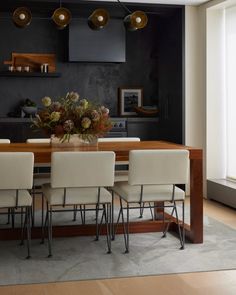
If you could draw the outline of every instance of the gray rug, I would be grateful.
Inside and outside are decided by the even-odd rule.
[[[124,249],[123,236],[120,234],[112,244],[112,254],[106,254],[106,244],[105,237],[101,237],[100,241],[95,242],[92,237],[58,238],[54,240],[53,246],[54,256],[48,260],[47,256],[47,244],[41,246],[38,240],[32,240],[32,260],[24,260],[25,248],[17,245],[17,241],[0,241],[0,285],[15,284],[25,284],[77,280],[107,278],[137,276],[167,274],[176,273],[232,269],[236,268],[236,230],[205,216],[204,223],[204,244],[193,244],[187,243],[184,251],[179,250],[179,240],[170,234],[165,239],[161,239],[161,233],[133,234],[130,237],[131,252],[128,254],[123,254]]]

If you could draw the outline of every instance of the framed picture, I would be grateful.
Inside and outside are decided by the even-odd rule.
[[[138,107],[142,106],[143,96],[143,89],[141,88],[131,88],[133,87],[121,88],[120,86],[119,90],[118,103],[118,107],[119,115],[122,116],[134,116],[138,114],[134,111],[134,107],[138,106]]]

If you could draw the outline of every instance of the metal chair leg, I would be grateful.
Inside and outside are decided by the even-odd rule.
[[[124,238],[125,244],[125,253],[128,253],[127,240],[127,236],[125,223],[124,219],[123,206],[121,197],[120,196],[120,201],[121,215],[123,227]]]
[[[114,229],[115,231],[114,224],[114,192],[112,189],[112,195],[111,210],[111,223],[110,221],[111,229],[111,239],[114,240],[115,240],[115,234]]]
[[[28,254],[27,258],[28,260],[31,256],[30,248],[31,242],[31,207],[26,207],[26,212],[27,220],[26,225],[27,223],[27,250]]]
[[[52,257],[52,208],[50,205],[48,213],[48,246],[49,254],[48,256],[49,258]]]
[[[118,226],[121,215],[121,208],[120,208],[116,223],[116,225],[114,227],[113,235],[112,239],[115,240],[115,236],[117,231]]]
[[[129,205],[127,202],[127,218],[126,229],[127,239],[126,242],[127,240],[126,249],[125,253],[129,253]]]
[[[185,203],[183,200],[182,205],[182,240],[183,244],[182,249],[186,248],[185,247]]]
[[[32,193],[32,227],[34,227],[35,221],[35,187],[33,184]]]
[[[26,226],[26,216],[27,216],[25,212],[25,218],[23,222],[23,208],[21,208],[21,240],[20,245],[24,245],[24,234]]]
[[[95,241],[98,241],[99,239],[99,229],[98,222],[98,218],[99,204],[96,204],[96,234]]]
[[[106,233],[107,243],[108,249],[107,253],[110,254],[111,252],[111,244],[110,233],[108,219],[109,221],[109,210],[110,212],[109,206],[111,205],[107,204],[102,205],[104,206],[103,209],[104,207],[104,212],[106,227]]]
[[[163,232],[162,238],[165,238],[167,233],[169,229],[170,221],[168,221],[168,223],[166,227]],[[171,216],[173,216],[174,210],[174,206],[172,209]],[[163,213],[163,218],[165,218],[165,216]]]
[[[176,214],[177,226],[178,224],[179,237],[181,246],[180,249],[184,249],[183,241],[182,236],[182,234],[179,221],[177,209],[176,204],[176,202],[174,202],[174,209]]]
[[[7,212],[8,216],[7,223],[6,222],[7,225],[10,224],[11,210],[12,209],[8,209],[8,214]]]
[[[152,219],[152,221],[154,221],[154,217],[153,212],[150,201],[149,204],[149,206]]]
[[[104,206],[103,204],[103,210],[101,220],[99,224],[98,231],[98,240],[100,236],[101,229],[103,222],[104,216],[105,218],[105,223],[106,221],[106,215],[105,217],[106,212]]]
[[[48,216],[46,214],[45,222],[45,226],[44,223],[44,196],[42,192],[42,198],[41,202],[42,201],[41,205],[42,209],[41,216],[41,244],[44,244],[45,233],[46,221]]]
[[[80,205],[81,219],[83,226],[85,223],[86,214],[85,216],[86,213],[86,209],[84,204],[82,209],[82,205]]]
[[[145,203],[144,202],[140,202],[140,214],[139,218],[142,218],[143,217],[144,207]]]
[[[11,210],[12,227],[14,230],[15,226],[15,209],[13,208],[9,210]]]
[[[76,221],[77,219],[77,205],[74,205],[73,217],[73,221]]]

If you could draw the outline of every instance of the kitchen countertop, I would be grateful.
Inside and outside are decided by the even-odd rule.
[[[6,122],[13,123],[27,123],[32,121],[32,119],[30,118],[13,117],[0,117],[0,123],[8,123]]]
[[[32,119],[30,118],[12,117],[0,117],[0,123],[8,123],[6,122],[13,123],[27,123],[32,121]],[[114,117],[114,118],[119,119],[123,119],[128,121],[129,122],[145,122],[154,121],[158,121],[158,117]],[[113,117],[111,117],[112,120]]]

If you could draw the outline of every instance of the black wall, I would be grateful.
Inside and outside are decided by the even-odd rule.
[[[184,105],[184,17],[184,7],[164,6],[153,5],[146,8],[142,6],[140,10],[153,11],[148,14],[149,23],[145,29],[134,32],[126,32],[126,62],[121,64],[113,63],[71,63],[67,62],[68,36],[68,30],[58,31],[49,19],[41,19],[34,17],[30,26],[24,29],[19,29],[14,26],[10,18],[0,18],[0,70],[6,70],[6,66],[2,65],[4,60],[11,60],[11,52],[34,53],[55,53],[57,57],[57,71],[62,73],[61,78],[30,78],[0,77],[0,117],[5,117],[7,113],[17,108],[22,100],[29,98],[40,105],[42,96],[50,96],[55,99],[70,91],[76,91],[83,97],[105,105],[110,108],[111,116],[117,116],[117,105],[118,87],[142,87],[144,91],[144,105],[159,105],[159,123],[157,127],[159,129],[160,139],[164,139],[182,143],[184,135],[183,111]],[[140,7],[129,7],[134,11]],[[116,12],[115,6],[112,13]],[[5,15],[11,15],[5,11]],[[114,4],[109,3],[110,7]]]
[[[157,60],[150,60],[150,57],[156,49],[156,38],[158,30],[158,17],[150,17],[148,26],[143,30],[136,32],[127,32],[127,46],[126,50],[127,56],[127,62],[122,64],[108,63],[67,63],[67,30],[60,31],[56,29],[50,20],[40,19],[35,18],[30,26],[24,29],[15,28],[10,19],[0,19],[0,34],[1,38],[0,49],[0,71],[8,68],[2,64],[4,60],[11,60],[11,52],[34,53],[56,53],[57,57],[57,71],[63,74],[60,78],[38,78],[0,77],[0,116],[5,116],[8,112],[13,110],[24,98],[29,98],[40,104],[41,98],[46,95],[56,98],[63,95],[69,91],[78,91],[81,96],[104,104],[110,108],[112,115],[117,115],[117,88],[121,86],[140,87],[144,87],[144,104],[148,105],[153,104],[157,104],[158,94],[158,80],[156,74],[158,70]]]

